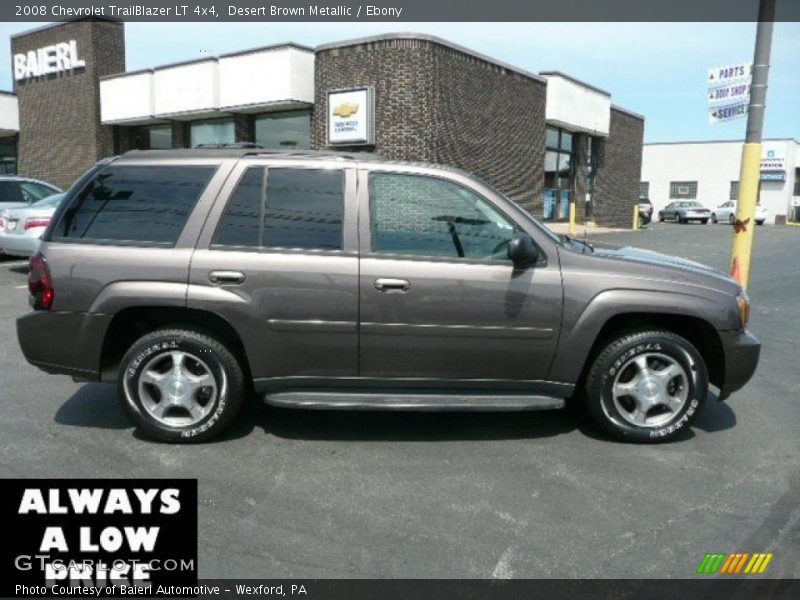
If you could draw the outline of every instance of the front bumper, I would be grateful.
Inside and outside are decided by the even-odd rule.
[[[746,330],[736,331],[719,332],[724,354],[724,378],[720,393],[719,399],[723,400],[746,385],[753,375],[759,362],[761,342]]]

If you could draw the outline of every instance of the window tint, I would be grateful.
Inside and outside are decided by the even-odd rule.
[[[200,195],[214,172],[215,167],[175,167],[169,166],[135,167],[112,166],[103,170],[83,189],[74,205],[65,213],[55,231],[56,236],[91,239],[175,244]]]
[[[323,250],[341,250],[342,244],[344,202],[343,187],[343,172],[339,170],[292,169],[276,168],[269,169],[266,193],[266,203],[263,209],[263,222],[261,218],[263,200],[262,189],[263,168],[252,168],[247,170],[234,191],[223,215],[215,240],[216,244],[234,246],[255,246]]]
[[[335,170],[270,169],[268,176],[267,201],[264,222],[264,245],[270,247],[325,249],[342,249],[343,199],[343,172]]]
[[[22,202],[23,200],[19,190],[18,183],[15,181],[0,181],[0,203]]]
[[[240,180],[231,197],[218,227],[215,243],[230,246],[259,246],[259,221],[261,217],[261,209],[263,189],[263,183],[265,171],[263,168],[248,168]]]
[[[370,177],[370,195],[372,252],[483,259],[507,260],[507,246],[514,232],[513,225],[480,196],[461,186],[447,181],[428,177],[373,173]]]

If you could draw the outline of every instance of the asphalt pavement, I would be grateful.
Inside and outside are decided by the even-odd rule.
[[[763,342],[762,361],[752,382],[725,402],[708,402],[692,430],[670,445],[640,446],[613,442],[598,434],[579,410],[540,413],[463,414],[351,413],[278,409],[254,404],[245,410],[232,433],[219,442],[192,446],[158,444],[140,438],[118,404],[114,386],[75,383],[66,377],[45,374],[26,364],[16,342],[14,319],[28,308],[24,263],[0,260],[0,477],[196,477],[199,481],[199,575],[203,578],[407,577],[412,578],[657,577],[690,578],[706,552],[775,552],[765,577],[800,577],[800,227],[758,227],[750,294],[753,304],[750,328]],[[643,231],[601,235],[598,239],[680,255],[723,269],[727,268],[731,232],[728,226],[658,225]]]

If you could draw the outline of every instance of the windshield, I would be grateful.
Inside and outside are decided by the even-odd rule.
[[[63,192],[58,194],[54,194],[36,202],[31,205],[32,208],[46,208],[57,207],[66,195]]]

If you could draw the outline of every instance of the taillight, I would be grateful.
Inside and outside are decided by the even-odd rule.
[[[46,260],[40,252],[31,257],[28,282],[28,288],[33,300],[33,306],[34,310],[50,310],[54,299],[54,290],[52,284],[52,279],[50,275]]]
[[[27,219],[26,220],[24,226],[25,230],[38,227],[45,227],[49,224],[51,219],[48,217],[32,217]]]

